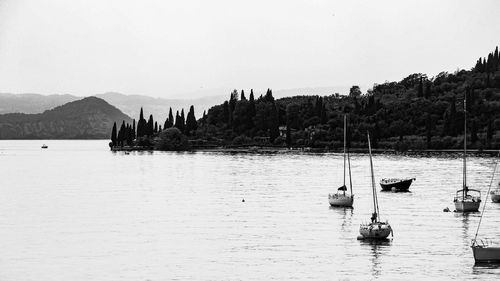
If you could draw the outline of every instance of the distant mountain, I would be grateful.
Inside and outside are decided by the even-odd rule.
[[[152,114],[162,124],[168,115],[169,108],[172,107],[174,116],[175,116],[175,111],[183,109],[187,112],[192,104],[195,109],[195,115],[197,119],[202,117],[203,111],[207,110],[215,104],[219,104],[228,99],[233,89],[202,89],[195,92],[191,92],[186,96],[197,98],[177,98],[173,99],[157,98],[141,95],[127,95],[114,92],[110,92],[94,95],[104,100],[116,107],[129,116],[138,120],[140,109],[142,106],[146,117]],[[0,114],[13,113],[37,114],[53,108],[83,98],[76,96],[67,94],[63,95],[18,94],[0,93]],[[273,93],[276,98],[300,95],[331,95],[335,93],[348,94],[349,87],[311,87],[309,88],[279,89],[275,90],[273,88]],[[265,90],[261,90],[253,90],[257,99]],[[249,92],[250,89],[244,89]]]
[[[18,94],[0,93],[0,114],[13,113],[23,113],[32,114],[41,113],[47,110],[66,103],[80,99],[81,97],[65,94],[66,95],[51,95],[29,94]]]
[[[214,96],[210,96],[193,99],[171,99],[157,98],[140,95],[126,95],[119,93],[109,92],[102,94],[95,95],[95,96],[103,99],[112,104],[121,110],[126,114],[137,120],[139,116],[140,109],[142,106],[146,119],[151,113],[162,125],[168,115],[170,106],[172,108],[174,116],[176,111],[184,109],[186,114],[192,104],[195,109],[195,114],[196,118],[201,118],[204,110],[208,110],[214,104],[221,103],[229,96],[230,92],[226,95]]]
[[[104,100],[96,97],[88,97],[80,100],[70,102],[38,114],[33,114],[13,113],[0,115],[0,139],[102,139],[109,138],[113,122],[120,124],[123,120],[126,122],[131,122],[131,118]]]

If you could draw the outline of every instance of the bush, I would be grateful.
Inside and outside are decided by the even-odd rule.
[[[241,135],[234,138],[232,143],[235,145],[239,145],[251,143],[252,141],[252,139],[244,135]]]
[[[182,134],[180,130],[174,127],[162,131],[160,134],[160,138],[155,147],[160,150],[171,151],[179,151],[186,150],[190,147],[186,135]]]
[[[153,145],[151,141],[148,136],[144,136],[137,139],[137,145],[139,146],[148,147]]]

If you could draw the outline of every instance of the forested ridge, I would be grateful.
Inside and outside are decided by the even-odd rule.
[[[363,95],[358,86],[352,86],[348,95],[333,94],[326,96],[295,96],[275,100],[270,89],[258,96],[251,90],[247,92],[234,90],[223,104],[211,107],[200,119],[196,120],[192,106],[185,121],[183,111],[174,119],[171,111],[162,129],[174,127],[178,129],[178,133],[190,141],[183,142],[195,147],[211,146],[251,146],[256,145],[292,147],[309,147],[335,149],[342,147],[343,137],[343,115],[348,117],[348,142],[350,147],[366,148],[366,132],[370,131],[374,148],[403,150],[440,149],[457,149],[462,147],[464,127],[464,103],[466,99],[468,147],[479,149],[500,149],[500,60],[498,47],[487,56],[479,58],[470,70],[458,70],[453,73],[442,72],[432,78],[422,73],[414,73],[399,81],[376,84]],[[147,134],[137,132],[137,141],[153,142],[162,139],[160,127],[153,125],[152,116],[149,125],[151,131]],[[132,139],[136,137],[134,128]]]

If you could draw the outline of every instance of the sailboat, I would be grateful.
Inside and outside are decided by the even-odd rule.
[[[466,120],[467,116],[466,103],[466,97],[464,97],[464,144],[463,167],[463,185],[462,189],[456,191],[456,194],[454,198],[454,201],[456,212],[477,212],[479,209],[481,201],[481,194],[479,190],[473,189],[469,189],[467,185],[466,161],[467,145],[467,131]]]
[[[346,145],[346,117],[344,114],[344,137],[343,166],[343,185],[337,189],[337,193],[329,194],[328,196],[330,205],[337,207],[352,207],[353,203],[354,196],[352,192],[352,182],[350,164],[350,160]],[[347,189],[346,184],[346,158],[347,160],[349,177],[350,195],[346,193]]]
[[[498,162],[496,162],[492,177],[490,183],[488,191],[483,208],[474,239],[472,241],[471,246],[473,253],[474,258],[476,263],[485,263],[496,262],[496,263],[500,262],[500,247],[493,247],[488,239],[481,240],[477,240],[478,233],[480,228],[485,208],[487,201],[488,194],[491,188],[493,181],[494,176],[496,171]]]
[[[376,190],[373,167],[370,139],[369,132],[368,137],[369,154],[371,173],[371,184],[373,200],[373,206],[374,210],[372,214],[370,223],[360,225],[360,235],[357,239],[385,239],[391,234],[393,234],[392,228],[388,222],[380,222],[380,215]]]

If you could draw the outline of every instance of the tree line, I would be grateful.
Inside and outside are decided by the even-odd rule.
[[[150,146],[154,144],[153,139],[155,137],[159,137],[162,131],[175,127],[177,129],[184,135],[192,135],[198,126],[194,111],[194,106],[191,105],[188,113],[185,118],[184,109],[182,109],[180,113],[177,110],[175,120],[172,113],[172,108],[170,108],[168,116],[162,125],[155,121],[152,113],[149,117],[147,121],[144,117],[143,109],[141,106],[139,118],[136,128],[136,121],[134,118],[131,124],[123,122],[118,130],[117,125],[114,121],[111,133],[111,141],[110,146],[131,146],[135,145],[142,146]]]
[[[500,137],[497,133],[500,128],[500,60],[497,48],[486,57],[480,58],[470,70],[458,70],[454,73],[442,72],[432,78],[420,72],[412,74],[399,81],[387,82],[376,84],[364,94],[358,86],[351,86],[348,95],[332,94],[324,96],[298,96],[275,99],[270,88],[257,97],[252,89],[247,97],[244,90],[231,92],[228,99],[221,104],[213,106],[198,120],[194,117],[194,109],[191,107],[186,119],[183,110],[174,117],[171,110],[162,128],[175,128],[195,146],[206,145],[228,146],[237,145],[258,145],[298,147],[342,148],[343,136],[343,116],[348,115],[348,142],[351,147],[366,147],[366,132],[370,130],[374,147],[399,150],[414,149],[460,149],[463,139],[465,109],[467,113],[468,138],[471,148],[486,149],[500,149]],[[136,141],[145,136],[151,136],[162,130],[160,125],[157,130],[152,115],[148,121],[141,121],[141,135],[138,127]],[[134,125],[123,124],[119,131],[124,131],[120,139],[125,142],[134,137]]]

